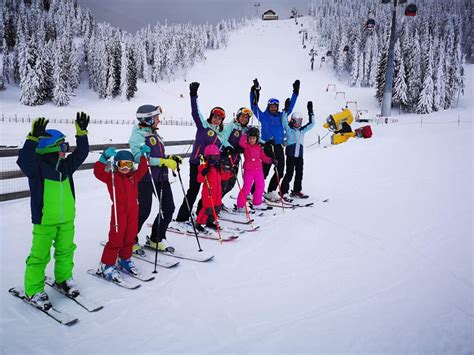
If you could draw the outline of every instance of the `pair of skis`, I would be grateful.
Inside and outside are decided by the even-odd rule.
[[[75,324],[78,322],[78,318],[74,316],[59,310],[53,306],[53,307],[46,309],[37,307],[35,304],[31,303],[29,299],[22,288],[14,287],[9,290],[9,293],[42,312],[52,318],[59,323],[65,325],[70,326]],[[73,301],[85,309],[90,312],[95,312],[103,309],[103,305],[101,305],[85,297],[80,294],[74,297],[66,293],[62,288],[58,287],[52,278],[46,276],[45,283],[62,295],[69,299]]]

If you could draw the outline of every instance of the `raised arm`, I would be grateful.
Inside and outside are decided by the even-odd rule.
[[[40,137],[44,137],[48,135],[46,132],[46,128],[48,121],[44,117],[40,117],[33,121],[31,130],[27,137],[27,139],[24,144],[23,148],[20,149],[18,155],[17,164],[25,175],[29,178],[33,178],[33,177],[38,171],[40,159],[39,155],[36,152],[36,150]]]
[[[198,130],[204,128],[205,126],[205,122],[207,123],[200,112],[197,101],[198,96],[197,93],[200,84],[197,82],[192,82],[190,85],[190,89],[191,107],[192,117],[195,123]]]
[[[312,101],[308,101],[307,105],[309,120],[309,122],[301,128],[301,130],[304,134],[305,133],[309,131],[313,128],[314,128],[315,124],[314,118],[313,105]]]
[[[87,135],[88,135],[87,127],[89,123],[90,119],[89,115],[83,112],[78,112],[76,118],[75,122],[76,132],[76,148],[65,160],[65,164],[67,164],[71,172],[76,171],[86,159],[89,153],[89,144]]]

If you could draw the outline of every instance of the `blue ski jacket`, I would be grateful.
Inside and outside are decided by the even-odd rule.
[[[304,139],[304,135],[314,127],[315,123],[313,119],[314,114],[309,116],[309,122],[305,125],[301,127],[297,128],[291,126],[288,122],[288,114],[285,110],[282,115],[282,124],[284,128],[286,133],[287,145],[285,151],[286,156],[299,157],[303,157]]]
[[[253,94],[251,91],[250,96],[250,100],[251,108],[254,114],[261,123],[261,141],[267,142],[272,138],[276,144],[282,144],[284,139],[284,132],[282,122],[282,118],[283,112],[279,111],[274,115],[271,114],[267,107],[266,111],[261,111],[257,105],[252,105],[253,99]],[[295,106],[298,95],[297,96],[294,92],[291,97],[290,103],[289,112],[291,112]]]

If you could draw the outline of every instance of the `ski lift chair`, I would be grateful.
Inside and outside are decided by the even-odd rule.
[[[367,30],[371,30],[370,31],[374,29],[375,27],[375,19],[371,18],[367,20],[366,26]]]
[[[405,16],[412,17],[416,16],[417,12],[417,6],[414,4],[412,3],[408,5],[407,6],[405,9]]]

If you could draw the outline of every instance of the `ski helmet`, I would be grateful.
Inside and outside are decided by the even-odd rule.
[[[243,114],[249,115],[248,116],[249,120],[252,116],[253,115],[252,110],[246,107],[240,107],[236,114],[235,121],[239,122],[238,121],[239,117]],[[247,126],[248,122],[244,125],[242,126]]]
[[[270,105],[275,105],[279,106],[279,100],[275,98],[270,98],[267,103],[268,107]]]
[[[204,150],[204,155],[206,158],[212,156],[220,156],[220,151],[216,144],[209,144],[211,145],[207,145]]]
[[[40,137],[36,151],[39,154],[44,154],[58,152],[62,151],[67,153],[69,146],[69,144],[65,142],[65,136],[62,132],[54,129],[49,129],[45,131],[50,137]],[[65,143],[65,145],[61,144]]]
[[[214,107],[211,111],[208,120],[209,124],[211,121],[213,116],[216,115],[220,117],[221,117],[222,121],[226,118],[225,111],[222,107]]]
[[[156,106],[148,104],[147,105],[143,105],[138,108],[136,114],[136,116],[139,122],[147,126],[152,126],[154,122],[153,116],[158,115],[159,115],[163,112],[160,106]]]
[[[260,133],[258,128],[254,126],[252,127],[250,127],[247,132],[247,137],[257,137],[258,140]]]
[[[290,123],[294,126],[301,126],[303,119],[303,115],[299,112],[293,112],[290,119]]]
[[[114,157],[114,164],[117,165],[119,161],[129,161],[134,162],[134,157],[132,153],[130,151],[126,150],[119,150]]]

